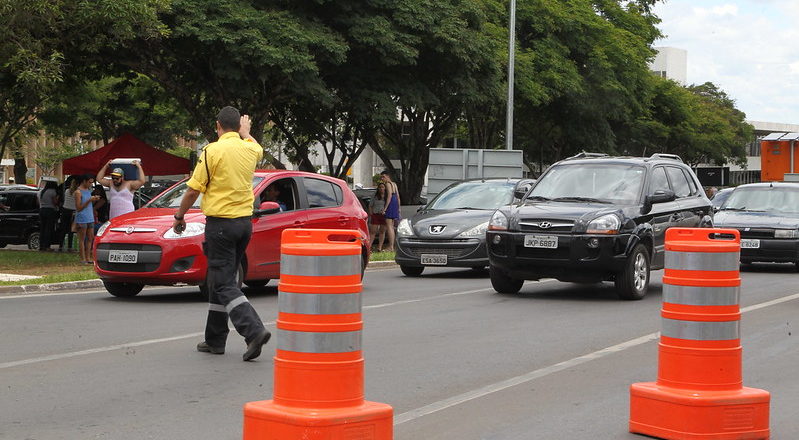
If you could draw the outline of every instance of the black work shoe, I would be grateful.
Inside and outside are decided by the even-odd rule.
[[[224,354],[225,350],[224,348],[218,348],[210,346],[207,342],[204,341],[197,344],[197,351],[202,352],[204,352],[214,354]]]
[[[264,329],[261,333],[248,343],[246,351],[243,356],[243,360],[246,361],[252,360],[260,356],[262,347],[264,345],[270,340],[271,334],[268,330]]]

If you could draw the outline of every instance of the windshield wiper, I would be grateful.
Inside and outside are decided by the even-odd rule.
[[[758,210],[748,209],[745,207],[740,208],[728,207],[721,208],[721,210],[739,211],[742,212],[765,212],[765,210]]]
[[[459,207],[454,209],[458,209],[473,210],[481,210],[486,208],[480,208],[465,206],[467,207]]]
[[[539,196],[535,195],[537,196],[530,196],[524,199],[524,201],[549,201],[552,199],[543,196]]]
[[[609,204],[610,202],[593,198],[585,197],[559,197],[552,200],[557,201],[568,201],[589,202],[596,203]]]

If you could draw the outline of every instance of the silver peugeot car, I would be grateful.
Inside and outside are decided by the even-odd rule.
[[[406,276],[420,276],[427,266],[469,267],[482,271],[488,264],[485,237],[489,220],[496,209],[519,200],[532,186],[535,180],[516,178],[489,178],[460,181],[449,186],[423,207],[411,219],[404,219],[397,225],[397,232],[395,260]]]

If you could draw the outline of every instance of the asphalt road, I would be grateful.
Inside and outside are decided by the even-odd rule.
[[[364,284],[366,399],[394,406],[395,438],[402,440],[467,439],[645,439],[627,432],[630,383],[656,380],[662,271],[654,273],[650,295],[640,302],[617,301],[611,284],[579,285],[547,281],[526,283],[519,295],[494,294],[487,276],[466,270],[430,269],[420,278],[406,278],[396,269],[368,271]],[[243,403],[272,398],[274,341],[256,362],[241,362],[245,344],[233,331],[224,357],[198,353],[194,347],[201,340],[206,306],[194,288],[149,288],[132,299],[113,298],[102,290],[0,297],[0,439],[19,440],[78,439],[241,439]],[[789,265],[762,265],[742,273],[744,385],[771,391],[771,439],[799,439],[799,379],[799,322],[799,274]],[[265,289],[246,293],[272,330],[277,312],[277,295],[274,281]]]

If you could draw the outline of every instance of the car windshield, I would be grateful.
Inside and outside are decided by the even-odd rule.
[[[763,187],[738,188],[733,192],[722,206],[721,210],[756,211],[769,211],[794,214],[799,214],[799,189],[781,187]]]
[[[515,183],[506,181],[469,181],[459,183],[454,186],[450,186],[437,196],[427,207],[427,209],[443,210],[456,209],[470,209],[493,210],[512,202]]]
[[[617,164],[567,164],[556,166],[548,171],[537,183],[531,192],[527,196],[526,200],[559,200],[563,201],[632,204],[637,203],[640,195],[645,171],[643,167],[635,165]]]
[[[146,205],[148,208],[178,208],[185,193],[188,187],[185,180],[184,181],[167,190],[158,198]],[[252,182],[253,189],[265,178],[257,176],[254,176]],[[202,197],[201,193],[192,206],[192,208],[199,208]]]

